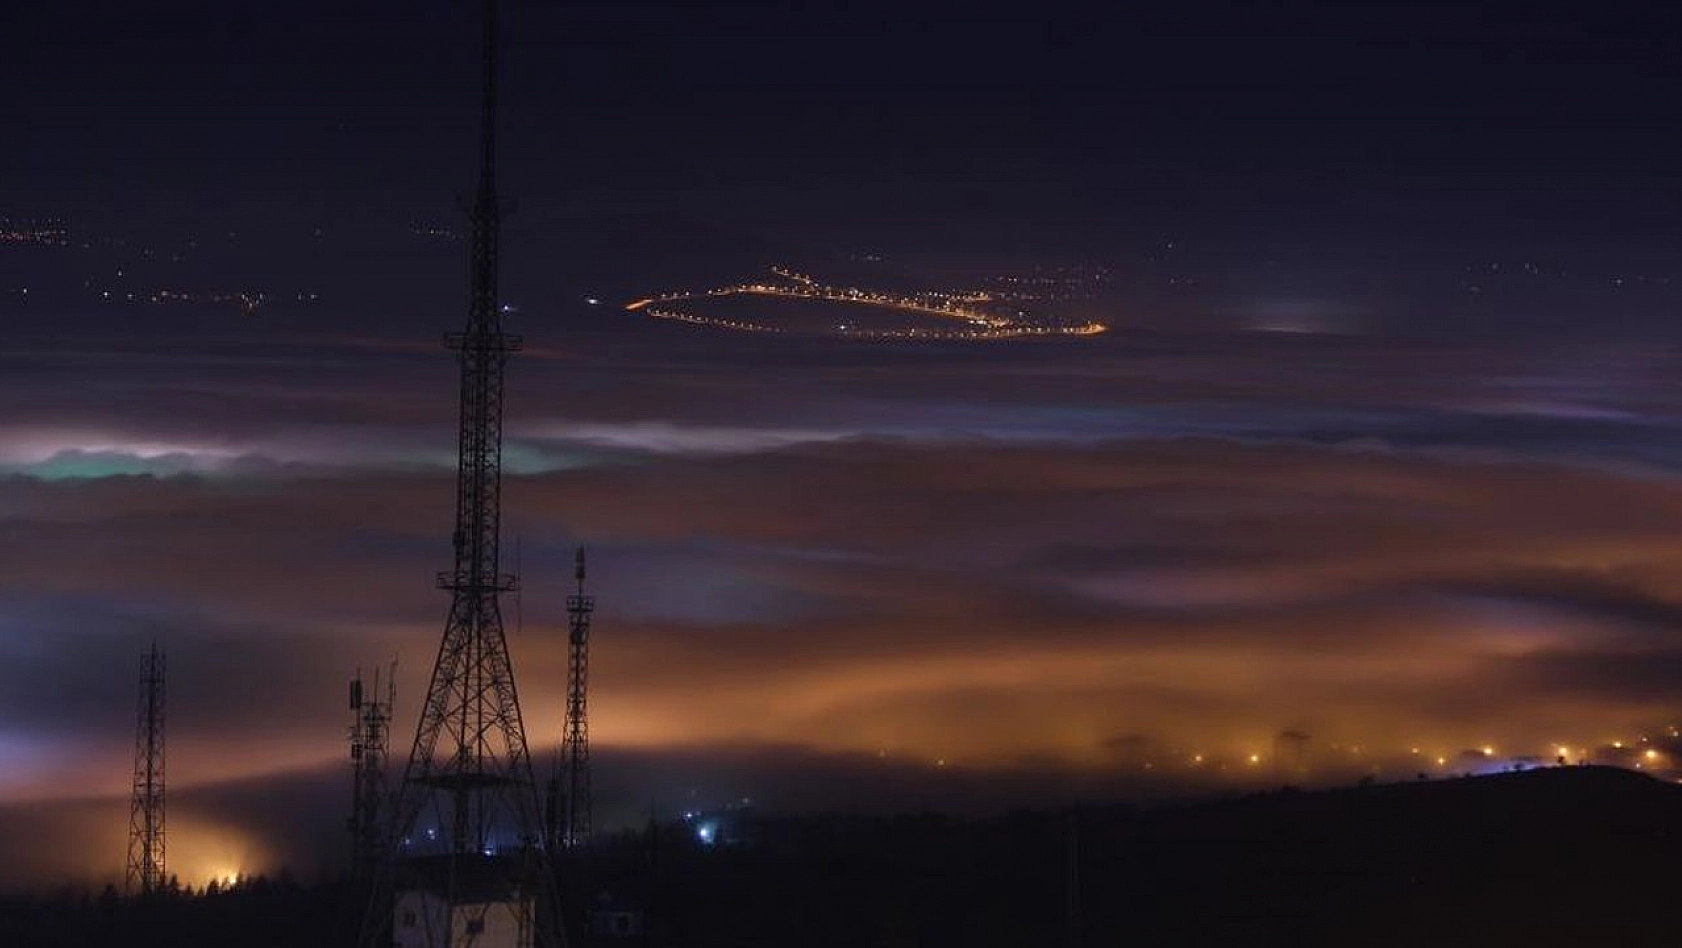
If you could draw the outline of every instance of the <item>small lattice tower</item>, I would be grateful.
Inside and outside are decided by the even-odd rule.
[[[587,847],[591,832],[591,783],[587,709],[588,649],[594,599],[585,593],[586,563],[584,548],[579,548],[576,555],[575,573],[577,592],[567,600],[569,619],[569,682],[562,756],[566,778],[565,821],[560,843],[568,848]]]
[[[348,827],[351,838],[351,864],[354,877],[366,879],[370,877],[385,847],[388,791],[386,776],[390,728],[395,698],[395,668],[394,664],[385,680],[383,697],[381,670],[376,668],[370,688],[366,687],[360,671],[350,683],[350,709],[354,716],[349,736],[353,776],[352,812]]]
[[[1275,736],[1273,752],[1275,774],[1278,779],[1286,781],[1306,779],[1309,775],[1309,751],[1312,737],[1302,730],[1288,729],[1280,732]]]
[[[155,642],[141,655],[139,692],[126,878],[127,891],[144,896],[162,891],[166,882],[165,788],[165,655]]]

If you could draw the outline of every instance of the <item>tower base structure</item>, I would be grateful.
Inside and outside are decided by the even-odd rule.
[[[392,948],[536,948],[536,922],[541,888],[528,878],[529,860],[496,854],[473,857],[448,854],[404,860],[399,866],[393,905]]]

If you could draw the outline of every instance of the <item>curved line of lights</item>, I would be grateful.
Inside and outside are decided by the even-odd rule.
[[[877,291],[824,285],[807,275],[774,266],[771,271],[788,283],[746,283],[697,292],[681,291],[638,300],[624,306],[626,311],[641,312],[653,318],[733,331],[784,334],[799,332],[774,324],[706,316],[662,305],[698,299],[750,295],[840,302],[963,321],[963,328],[866,329],[845,325],[836,328],[842,336],[861,339],[985,340],[1045,336],[1089,336],[1105,332],[1108,327],[1098,322],[1054,322],[1018,309],[1008,314],[986,310],[973,304],[993,301],[986,293],[928,293],[915,296],[898,295]]]

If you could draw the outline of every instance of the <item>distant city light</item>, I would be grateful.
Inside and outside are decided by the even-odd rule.
[[[838,330],[849,338],[876,339],[964,340],[1002,339],[1050,335],[1092,336],[1108,330],[1102,323],[1061,320],[1016,309],[1009,315],[967,304],[992,302],[996,297],[986,291],[934,292],[898,294],[852,287],[834,287],[821,284],[812,276],[773,266],[770,270],[784,282],[766,281],[729,286],[700,292],[677,291],[632,302],[623,308],[628,311],[642,311],[654,318],[746,332],[787,333],[786,327],[766,323],[706,316],[652,306],[656,303],[673,303],[704,297],[712,298],[747,295],[824,300],[868,305],[904,312],[961,320],[968,328],[957,329],[919,327],[897,330],[861,330],[846,322]]]

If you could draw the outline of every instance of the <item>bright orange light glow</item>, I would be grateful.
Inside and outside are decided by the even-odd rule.
[[[260,844],[244,830],[228,825],[172,820],[169,839],[168,864],[170,873],[179,877],[183,885],[201,888],[214,881],[219,885],[228,885],[243,877],[273,871],[276,867],[269,865],[269,857]]]

